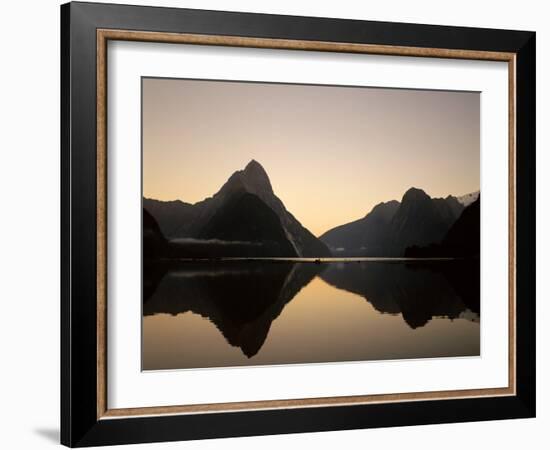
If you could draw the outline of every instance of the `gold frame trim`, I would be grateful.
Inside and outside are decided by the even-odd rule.
[[[515,140],[516,120],[516,53],[396,46],[365,44],[242,37],[232,36],[168,33],[107,29],[97,29],[97,234],[97,419],[113,419],[132,416],[146,416],[228,412],[237,411],[332,406],[429,400],[438,400],[481,397],[512,396],[516,394],[516,194]],[[509,289],[509,358],[508,387],[483,389],[457,390],[391,394],[348,396],[222,403],[191,405],[109,409],[107,403],[107,237],[107,61],[107,44],[108,40],[113,40],[261,48],[372,54],[418,57],[429,57],[497,61],[508,62],[509,82]]]

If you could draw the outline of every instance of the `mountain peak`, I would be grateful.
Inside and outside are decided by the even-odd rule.
[[[262,170],[265,172],[262,165],[257,161],[255,159],[251,159],[246,166],[244,170],[246,171],[251,170]]]
[[[274,193],[267,173],[259,162],[253,159],[242,169],[235,171],[214,195],[184,209],[187,214],[182,217],[177,217],[172,221],[176,223],[176,233],[171,233],[170,238],[219,239],[238,242],[249,233],[262,245],[260,249],[247,249],[249,253],[259,256],[269,253],[273,256],[288,254],[306,257],[322,257],[331,255],[330,249],[301,224],[285,207],[283,203]],[[168,222],[173,219],[172,208],[162,216]],[[226,256],[230,256],[232,248],[223,249],[205,250],[223,252]],[[281,246],[291,245],[285,249]]]
[[[412,187],[406,191],[403,197],[402,202],[404,202],[408,200],[424,200],[432,198],[423,190],[418,188]]]
[[[270,181],[266,171],[260,163],[253,159],[245,166],[244,170],[238,172],[241,176],[243,182],[247,188],[253,192],[265,190],[272,193],[272,189]]]

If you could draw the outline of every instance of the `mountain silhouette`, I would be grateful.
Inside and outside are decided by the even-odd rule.
[[[321,235],[320,239],[329,246],[335,256],[379,256],[387,253],[391,235],[389,225],[395,213],[401,204],[397,201],[393,200],[388,202],[378,204],[364,217],[358,220],[334,228]]]
[[[413,245],[422,246],[434,242],[439,242],[445,235],[462,211],[463,207],[454,197],[450,196],[444,199],[433,199],[421,189],[411,188],[404,195],[399,208],[392,219],[391,228],[393,245],[401,257],[406,248]]]
[[[401,202],[394,201],[378,204],[365,218],[331,229],[319,238],[328,245],[337,256],[361,256],[398,257],[403,256],[406,248],[414,245],[421,246],[440,241],[464,209],[462,205],[455,197],[451,196],[444,198],[432,198],[419,188],[410,188],[403,196]]]
[[[450,250],[449,254],[465,256],[468,255],[479,256],[480,252],[480,196],[478,195],[477,199],[466,208],[464,210],[458,219],[450,229],[442,242],[442,246],[446,247]]]
[[[412,246],[406,249],[405,254],[406,257],[436,257],[440,256],[457,257],[480,257],[480,196],[478,195],[476,200],[464,209],[461,215],[450,228],[444,237],[441,242],[433,242],[429,245],[425,246]]]
[[[146,260],[157,258],[165,254],[167,246],[167,242],[160,229],[159,225],[152,215],[147,210],[143,209],[142,227],[143,231],[143,258]]]
[[[480,190],[456,197],[459,202],[460,203],[465,207],[469,206],[471,204],[478,199],[478,198],[480,194]]]
[[[229,197],[202,228],[198,237],[205,240],[218,239],[227,241],[260,242],[264,248],[262,252],[274,256],[297,256],[295,249],[287,237],[278,217],[273,210],[255,195],[247,192],[236,192]]]
[[[156,219],[163,234],[168,240],[177,237],[181,232],[181,228],[190,225],[195,219],[199,210],[194,205],[177,200],[171,201],[162,201],[153,199],[143,198],[143,207]]]
[[[272,323],[296,294],[324,269],[323,265],[285,262],[267,264],[260,266],[241,261],[212,262],[206,267],[202,264],[186,264],[179,269],[173,268],[160,281],[154,280],[158,285],[153,291],[148,292],[149,296],[144,298],[143,311],[144,316],[162,313],[176,315],[190,311],[207,319],[216,326],[230,345],[240,348],[244,355],[250,358],[258,353],[265,341]]]
[[[322,257],[331,255],[329,248],[304,227],[300,223],[285,207],[281,200],[274,193],[268,175],[262,166],[256,160],[251,160],[244,169],[234,172],[215,195],[192,205],[182,202],[164,202],[144,198],[143,205],[157,220],[168,239],[197,239],[201,240],[226,236],[228,241],[236,240],[235,236],[239,236],[239,241],[251,241],[257,244],[263,242],[261,256],[281,256]],[[238,227],[248,231],[251,235],[238,231]],[[217,249],[218,256],[223,256],[223,249]],[[257,246],[251,246],[251,253]],[[278,250],[271,255],[271,249]],[[266,210],[270,209],[273,215]]]

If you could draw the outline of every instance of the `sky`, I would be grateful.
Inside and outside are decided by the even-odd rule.
[[[364,217],[378,202],[400,200],[407,189],[414,186],[434,197],[467,194],[480,188],[480,93],[376,88],[143,78],[142,130],[143,136],[143,197],[194,203],[215,194],[234,172],[244,168],[251,159],[258,161],[267,172],[275,193],[295,217],[317,237],[333,227]]]

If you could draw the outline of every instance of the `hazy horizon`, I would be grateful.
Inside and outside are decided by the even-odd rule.
[[[180,200],[187,203],[195,203],[215,194],[234,172],[243,169],[251,159],[258,161],[267,172],[275,193],[295,217],[317,237],[333,227],[364,217],[377,203],[400,199],[409,187],[421,188],[432,197],[460,196],[480,189],[480,93],[371,88],[143,78],[143,196],[160,200]]]

